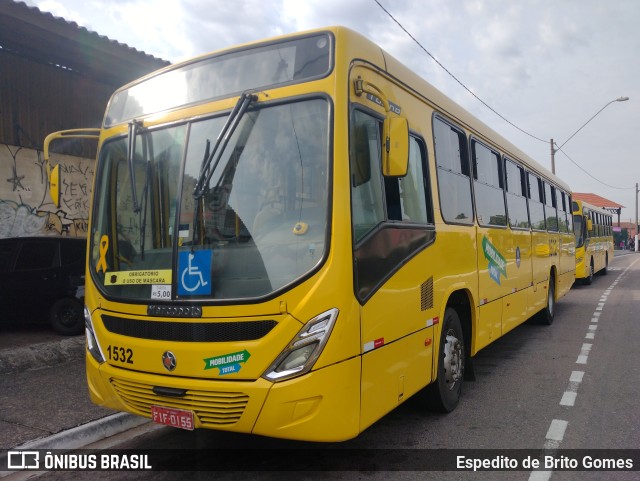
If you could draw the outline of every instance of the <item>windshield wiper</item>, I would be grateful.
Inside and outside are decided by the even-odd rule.
[[[127,160],[129,169],[131,189],[133,205],[133,212],[138,213],[141,208],[138,202],[136,187],[136,180],[134,163],[136,139],[138,131],[138,129],[142,127],[142,123],[133,119],[128,125],[128,145]]]
[[[142,217],[140,224],[140,251],[141,259],[144,260],[144,255],[146,235],[147,209],[150,185],[151,181],[152,169],[151,163],[154,156],[153,144],[150,136],[147,135],[146,142],[143,142],[143,158],[146,159],[144,184],[142,194],[142,199],[138,208]]]
[[[209,153],[210,143],[207,142],[205,153],[198,178],[194,189],[193,196],[196,200],[200,199],[204,194],[207,186],[214,172],[217,167],[229,141],[251,103],[257,100],[256,95],[243,92],[239,98],[218,136],[212,150]]]

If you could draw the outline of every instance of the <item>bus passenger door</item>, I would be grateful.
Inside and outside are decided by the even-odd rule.
[[[408,136],[400,141],[408,148],[407,175],[398,175],[398,168],[392,172],[382,167],[383,149],[394,142],[387,142],[384,121],[390,117],[412,119],[411,109],[417,109],[415,100],[406,92],[376,72],[364,67],[355,67],[352,71],[350,125],[350,140],[351,217],[354,255],[354,283],[356,296],[361,305],[361,343],[362,361],[360,430],[364,429],[414,394],[431,381],[434,325],[433,278],[429,273],[434,261],[429,247],[435,240],[432,209],[425,184],[427,174],[426,149],[420,139]]]

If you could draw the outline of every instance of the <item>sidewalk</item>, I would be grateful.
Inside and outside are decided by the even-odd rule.
[[[45,449],[70,449],[80,447],[147,422],[145,418],[115,412],[95,405],[90,401],[86,383],[84,361],[85,336],[63,337],[51,332],[47,326],[0,326],[0,449],[11,449],[17,447],[25,447]]]

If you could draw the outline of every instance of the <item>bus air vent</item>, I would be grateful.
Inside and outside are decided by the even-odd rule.
[[[433,292],[433,277],[431,277],[421,284],[421,311],[424,311],[428,309],[433,308],[433,299],[434,301]]]

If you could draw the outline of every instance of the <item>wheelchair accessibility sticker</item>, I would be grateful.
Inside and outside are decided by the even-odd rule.
[[[213,252],[210,250],[179,252],[178,272],[179,276],[178,283],[178,295],[210,295],[212,291],[210,277],[212,256]]]

